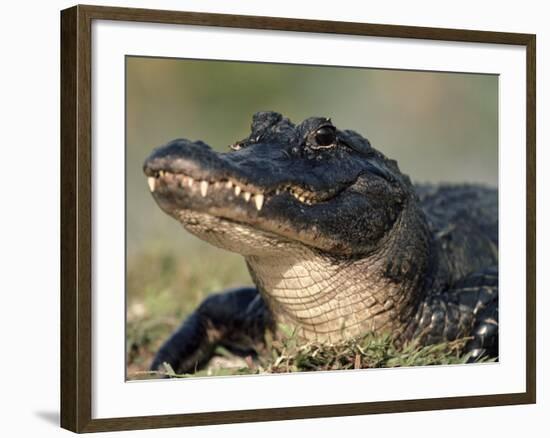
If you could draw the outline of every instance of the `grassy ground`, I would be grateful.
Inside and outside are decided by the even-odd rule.
[[[202,242],[190,240],[188,245],[179,253],[168,251],[163,247],[153,247],[146,251],[130,255],[127,264],[127,307],[126,330],[127,368],[128,379],[139,378],[141,372],[146,371],[154,355],[162,343],[200,303],[210,293],[217,292],[226,288],[251,283],[245,264],[240,256],[219,250]]]
[[[280,373],[304,371],[435,365],[464,363],[468,358],[458,353],[465,340],[424,347],[412,344],[398,350],[387,335],[377,336],[370,335],[338,345],[323,346],[315,343],[301,344],[297,342],[293,333],[287,327],[279,327],[279,332],[283,335],[274,340],[269,334],[266,338],[266,347],[254,361],[251,357],[239,358],[221,347],[216,350],[215,357],[206,368],[191,375],[178,375],[168,366],[161,372],[151,373],[147,369],[156,351],[183,319],[196,308],[206,295],[229,287],[251,283],[244,263],[241,257],[204,245],[198,244],[183,251],[184,255],[168,252],[160,248],[154,248],[144,253],[136,254],[128,258],[127,289],[127,374],[129,379],[159,378],[164,376],[177,377],[270,373]]]

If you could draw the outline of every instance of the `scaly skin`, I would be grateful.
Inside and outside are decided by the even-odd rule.
[[[296,126],[276,113],[257,113],[254,118],[251,136],[231,146],[234,151],[217,155],[205,143],[176,140],[154,151],[143,166],[158,206],[182,223],[188,231],[219,247],[243,254],[257,289],[245,288],[210,296],[163,345],[151,367],[156,370],[164,361],[182,373],[191,370],[208,360],[216,344],[248,350],[262,342],[266,330],[275,331],[279,322],[295,327],[300,339],[334,343],[370,333],[390,332],[398,344],[414,339],[425,344],[471,337],[465,348],[474,359],[482,355],[498,356],[498,207],[496,190],[471,185],[439,186],[415,186],[400,172],[395,161],[387,159],[355,131],[339,131],[325,118],[311,118]]]

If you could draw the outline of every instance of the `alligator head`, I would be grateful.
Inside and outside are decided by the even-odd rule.
[[[250,233],[283,241],[290,240],[333,254],[364,254],[372,251],[391,228],[412,195],[409,179],[399,172],[395,161],[387,159],[370,145],[369,141],[352,131],[337,129],[329,119],[319,117],[309,118],[297,126],[273,111],[254,114],[251,133],[247,138],[230,146],[232,151],[218,154],[203,142],[177,139],[153,151],[144,163],[144,170],[155,199],[163,210],[178,219],[192,232],[208,240],[208,234],[222,229],[225,221],[254,229]],[[240,247],[231,244],[231,249],[245,255],[259,249],[256,241],[248,239],[240,242]],[[216,243],[224,248],[223,242],[217,237]]]
[[[331,276],[340,275],[341,288],[349,281],[349,288],[337,299],[347,310],[339,313],[342,318],[352,311],[356,318],[362,317],[351,304],[360,292],[373,310],[364,314],[364,320],[399,306],[410,305],[416,296],[404,291],[408,288],[417,290],[419,285],[411,283],[420,278],[426,265],[427,241],[424,219],[416,205],[416,198],[409,178],[400,172],[396,162],[387,158],[356,132],[336,128],[328,118],[310,117],[297,126],[276,112],[262,112],[254,115],[250,136],[230,146],[230,152],[217,153],[203,142],[178,139],[154,150],[144,163],[144,170],[155,200],[164,211],[178,220],[192,233],[215,245],[244,255],[257,285],[272,302],[272,306],[283,306],[280,312],[305,325],[311,310],[306,304],[303,315],[290,304],[289,289],[296,290],[299,298],[336,294],[337,290],[328,286]],[[395,296],[391,297],[391,289],[385,288],[384,297],[376,297],[389,281],[395,283]],[[338,331],[340,322],[331,323],[325,333]],[[318,321],[310,321],[317,335],[322,329]],[[350,265],[356,270],[346,273],[344,267]],[[406,289],[400,282],[410,282]],[[343,303],[349,293],[350,303]]]

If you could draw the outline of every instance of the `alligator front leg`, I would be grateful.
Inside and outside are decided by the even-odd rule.
[[[192,372],[208,361],[211,357],[216,346],[222,345],[244,349],[252,349],[263,341],[265,330],[270,328],[270,314],[256,288],[244,287],[230,290],[217,294],[210,295],[201,304],[183,323],[162,346],[156,355],[151,365],[151,370],[159,370],[166,361],[177,373],[183,373]]]
[[[450,289],[429,297],[421,306],[414,321],[409,327],[406,335],[409,339],[419,338],[425,344],[432,344],[442,342],[448,342],[465,337],[469,338],[462,352],[470,354],[470,363],[484,356],[498,358],[498,323],[499,319],[498,310],[498,268],[488,268],[482,271],[468,275],[459,281]]]

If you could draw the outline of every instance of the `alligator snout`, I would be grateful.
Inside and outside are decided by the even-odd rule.
[[[143,167],[144,172],[148,177],[157,176],[160,172],[181,173],[191,175],[198,179],[203,179],[214,172],[219,172],[223,170],[224,163],[210,146],[205,143],[200,141],[194,142],[184,139],[177,139],[163,146],[156,148],[145,161]]]

